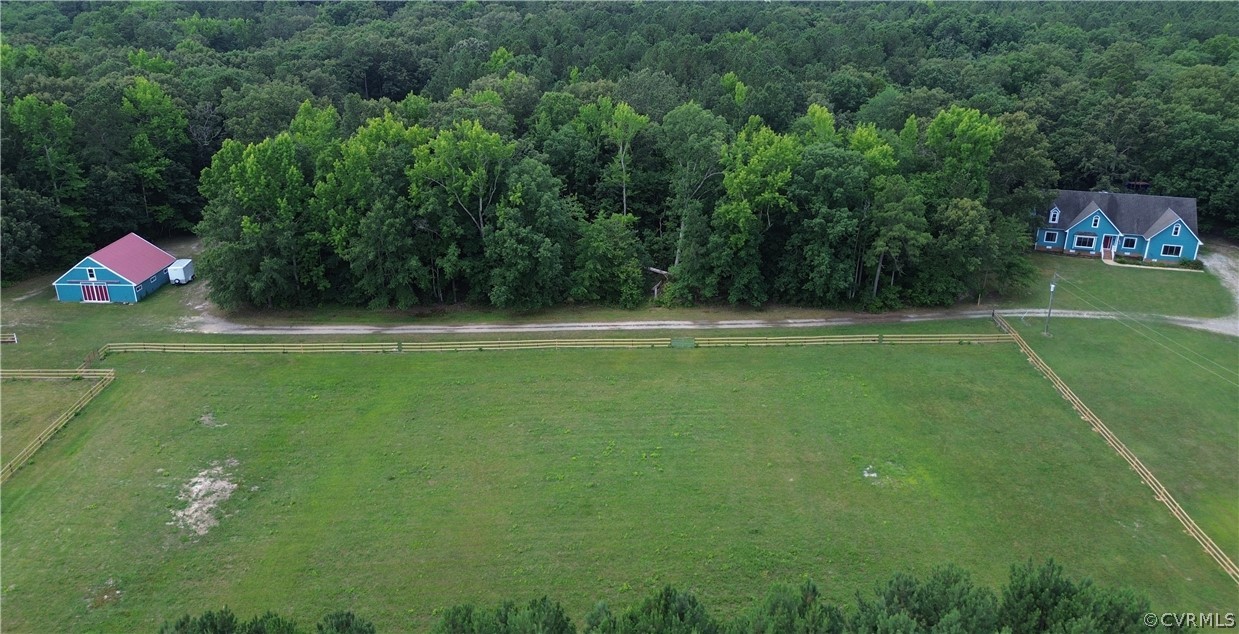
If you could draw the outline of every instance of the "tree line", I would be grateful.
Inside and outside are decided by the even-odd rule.
[[[1144,618],[1150,609],[1147,599],[1125,589],[1108,588],[1066,576],[1061,566],[1050,560],[1038,566],[1030,562],[1012,566],[1007,584],[998,592],[974,583],[966,571],[951,565],[935,568],[922,578],[900,572],[867,596],[859,594],[847,611],[823,598],[817,585],[807,578],[798,585],[776,584],[761,601],[729,619],[718,618],[692,594],[669,586],[622,610],[614,611],[602,601],[588,613],[580,630],[560,604],[545,597],[524,603],[506,601],[493,608],[462,604],[443,610],[430,630],[434,634],[796,634],[892,633],[905,634],[976,634],[980,633],[1035,634],[1057,632],[1121,634],[1148,631]],[[166,624],[160,634],[297,634],[296,624],[271,613],[242,623],[227,609]],[[318,625],[319,634],[373,634],[377,630],[367,621],[348,613],[331,615]]]
[[[734,134],[724,118],[691,101],[674,107],[658,121],[604,95],[586,103],[568,92],[543,93],[532,108],[524,137],[510,138],[474,118],[487,106],[502,115],[503,95],[490,88],[462,92],[450,108],[410,95],[342,139],[335,107],[304,103],[285,132],[249,145],[228,139],[202,174],[200,189],[207,202],[197,231],[204,241],[200,272],[211,282],[212,298],[223,306],[291,307],[333,302],[404,308],[418,304],[468,301],[528,310],[570,301],[636,306],[653,294],[668,302],[722,301],[757,306],[772,301],[819,306],[949,304],[964,296],[1015,288],[1028,279],[1029,210],[1044,202],[1045,175],[1052,173],[1043,139],[1023,112],[994,118],[956,105],[923,122],[911,114],[900,132],[865,124],[840,131],[830,110],[814,103],[781,134],[754,115]],[[652,189],[666,200],[657,206],[644,197]]]
[[[1017,223],[1029,224],[1034,191],[1045,187],[1121,190],[1197,197],[1204,231],[1234,231],[1239,224],[1239,82],[1233,65],[1239,58],[1239,8],[1230,5],[1154,4],[1129,5],[845,4],[636,5],[148,2],[131,4],[6,3],[0,67],[3,78],[0,268],[7,279],[62,265],[132,229],[156,236],[199,229],[206,240],[225,180],[209,168],[254,144],[264,152],[322,150],[322,164],[301,164],[301,186],[286,175],[289,201],[312,202],[336,167],[361,169],[358,144],[389,141],[372,121],[389,117],[408,131],[401,147],[427,149],[419,156],[392,158],[374,192],[323,191],[359,205],[376,196],[398,207],[368,208],[338,228],[330,218],[298,219],[308,236],[286,239],[246,293],[223,292],[223,300],[262,306],[328,301],[396,306],[456,299],[526,307],[567,300],[630,304],[657,291],[669,301],[882,306],[941,303],[1018,284],[1023,266],[1004,261]],[[475,133],[471,125],[499,138],[490,198],[470,214],[455,201],[433,144]],[[438,235],[401,237],[418,244],[415,264],[371,253],[348,234],[436,222],[460,208],[447,225],[428,224]],[[292,124],[305,102],[334,121],[333,139],[307,150]],[[355,267],[392,268],[402,288],[352,280]],[[543,203],[556,207],[538,218],[520,217]],[[305,271],[306,256],[322,259],[323,271]],[[513,190],[546,200],[514,203]],[[535,271],[494,266],[519,259]]]

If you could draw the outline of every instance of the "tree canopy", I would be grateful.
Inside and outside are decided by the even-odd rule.
[[[650,300],[879,308],[941,304],[1019,290],[1027,278],[1032,225],[1052,188],[1097,189],[1196,197],[1201,230],[1239,235],[1239,38],[1239,8],[1234,5],[740,4],[359,4],[281,3],[4,4],[2,51],[3,275],[16,277],[63,265],[131,230],[157,237],[192,230],[203,238],[202,268],[215,300],[226,306],[290,307],[331,303],[401,307],[460,300],[526,310],[574,300],[632,306]]]

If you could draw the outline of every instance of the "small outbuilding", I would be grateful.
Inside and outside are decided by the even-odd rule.
[[[135,303],[169,281],[168,267],[177,259],[134,233],[130,233],[86,257],[57,279],[54,283],[57,299],[64,302],[110,303]]]

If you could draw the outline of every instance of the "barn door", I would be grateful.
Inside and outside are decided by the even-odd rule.
[[[82,284],[82,296],[84,302],[110,302],[109,296],[108,287],[103,284]]]

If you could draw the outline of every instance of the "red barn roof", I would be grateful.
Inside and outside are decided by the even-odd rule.
[[[142,238],[134,233],[129,234],[93,253],[88,257],[123,277],[134,284],[140,284],[146,279],[153,276],[174,262],[176,258]]]

